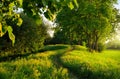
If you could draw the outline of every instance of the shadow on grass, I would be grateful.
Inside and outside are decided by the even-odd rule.
[[[0,62],[2,62],[14,60],[18,58],[22,58],[23,56],[23,58],[28,56],[32,54],[35,54],[47,51],[51,51],[56,50],[68,48],[67,46],[59,45],[49,45],[47,46],[46,46],[39,50],[34,52],[22,54],[17,54],[5,56],[1,56],[0,58]]]
[[[62,49],[68,48],[68,46],[58,45],[49,45],[47,46],[46,46],[42,49],[45,51],[49,51]]]
[[[57,68],[58,68],[62,67],[67,69],[70,75],[70,79],[78,79],[78,78],[75,73],[70,70],[68,69],[70,68],[65,67],[62,62],[61,59],[61,57],[65,55],[66,53],[74,50],[74,47],[73,46],[65,50],[64,49],[62,50],[58,50],[57,49],[56,54],[52,55],[51,58],[52,61]]]
[[[46,51],[42,49],[41,50],[29,53],[21,54],[17,54],[5,56],[0,57],[0,62],[2,62],[14,60],[18,58],[23,58],[28,56],[32,54],[40,53]]]

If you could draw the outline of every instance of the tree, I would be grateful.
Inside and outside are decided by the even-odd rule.
[[[13,33],[12,34],[13,30],[11,24],[12,23],[14,23],[19,26],[22,24],[22,18],[21,20],[20,15],[15,12],[18,8],[22,8],[25,14],[29,15],[27,16],[32,16],[35,20],[39,19],[37,17],[42,13],[40,9],[47,10],[46,14],[45,12],[46,17],[50,18],[52,21],[55,17],[56,13],[58,13],[62,7],[63,6],[68,5],[68,8],[69,6],[72,10],[74,7],[74,3],[77,7],[78,6],[77,3],[77,1],[75,0],[1,0],[0,3],[0,9],[1,7],[0,12],[0,37],[1,37],[8,32],[9,37],[12,41],[13,45],[15,41],[15,37]]]
[[[101,48],[98,47],[102,47],[99,45],[102,45],[106,40],[106,39],[110,34],[115,27],[115,26],[112,25],[112,23],[115,19],[116,12],[115,14],[113,4],[117,1],[115,0],[98,0],[100,1],[96,0],[85,0],[87,1],[82,0],[77,3],[80,5],[80,6],[74,10],[70,11],[70,9],[66,7],[57,15],[57,21],[59,24],[59,25],[61,32],[62,32],[67,35],[67,38],[68,36],[70,41],[71,39],[69,38],[72,38],[73,41],[75,39],[82,42],[86,42],[87,47],[91,50],[90,51],[94,50],[96,51],[100,51]]]

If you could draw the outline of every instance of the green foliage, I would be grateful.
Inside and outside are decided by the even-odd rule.
[[[9,74],[5,68],[4,67],[0,67],[0,71],[1,69],[0,74],[0,79],[5,79],[9,78],[9,75],[7,74]]]
[[[5,35],[1,38],[0,39],[2,42],[0,42],[0,46],[1,46],[0,48],[3,54],[5,54],[5,53],[9,55],[9,54],[11,55],[20,54],[29,53],[37,51],[43,46],[44,40],[46,37],[47,32],[46,34],[46,29],[43,25],[42,27],[42,21],[38,22],[41,24],[38,25],[34,19],[30,18],[27,16],[23,14],[21,14],[21,16],[23,20],[23,25],[22,23],[21,27],[18,27],[14,26],[11,28],[10,26],[9,31],[12,31],[12,28],[13,28],[14,31],[13,31],[14,34],[16,37],[16,41],[14,45],[15,46],[11,46],[11,41],[10,43],[8,36],[7,38],[7,33],[6,35]],[[12,34],[11,34],[12,32],[8,33],[9,37],[11,35],[14,35]],[[12,37],[11,39],[13,39]],[[40,21],[40,18],[39,19]]]
[[[66,41],[70,41],[67,43],[72,44],[83,44],[81,43],[85,42],[87,47],[92,50],[99,51],[99,48],[103,46],[99,46],[100,42],[101,43],[105,44],[103,43],[107,40],[105,39],[110,36],[113,31],[115,27],[113,24],[113,21],[115,21],[115,18],[116,12],[112,10],[114,10],[113,4],[117,1],[116,0],[114,1],[107,0],[109,1],[105,1],[99,0],[101,1],[95,0],[91,0],[93,1],[87,0],[86,1],[82,0],[77,2],[79,5],[79,7],[75,9],[70,10],[68,7],[64,7],[64,9],[63,9],[58,13],[56,22],[58,23],[59,27],[58,33],[57,31],[53,40],[53,41],[57,41],[55,39],[59,40],[64,39],[65,43]],[[70,8],[73,8],[72,3],[70,3]],[[64,42],[60,41],[58,42],[64,43]]]
[[[22,19],[19,17],[15,17],[19,15],[16,11],[19,9],[17,8],[21,8],[23,9],[25,14],[31,17],[32,16],[40,16],[38,15],[45,13],[39,9],[47,10],[46,14],[45,12],[46,17],[52,19],[50,20],[54,20],[55,18],[56,13],[58,13],[64,5],[65,7],[67,3],[68,4],[72,2],[76,3],[75,4],[71,6],[75,7],[73,6],[76,5],[78,7],[77,1],[75,0],[73,1],[69,0],[65,1],[67,0],[62,1],[64,0],[61,1],[61,0],[60,1],[56,0],[37,0],[31,1],[33,0],[26,0],[28,1],[24,0],[1,0],[0,3],[0,9],[1,7],[0,12],[0,37],[2,37],[5,33],[6,35],[7,30],[9,33],[9,36],[12,41],[13,44],[15,40],[16,39],[13,39],[14,36],[10,30],[9,32],[7,28],[8,27],[12,25],[9,23],[14,23],[16,25],[20,26],[22,23]]]
[[[88,49],[84,46],[76,45],[74,45],[72,46],[74,50],[86,51]]]
[[[73,3],[71,1],[68,5],[69,8],[72,9],[74,8]]]
[[[54,37],[49,40],[48,38],[49,41],[45,43],[48,44],[70,44],[71,41],[67,38],[69,37],[66,37],[64,33],[60,31],[57,31],[54,35]]]
[[[12,39],[12,45],[14,45],[15,41],[15,37],[13,33],[12,34],[13,30],[11,26],[8,26],[8,34],[11,41]]]
[[[98,45],[98,52],[101,52],[106,49],[106,46],[104,44],[100,43]]]
[[[22,23],[22,19],[18,16],[21,16],[13,11],[15,6],[16,7],[17,7],[20,1],[12,0],[13,1],[9,0],[4,0],[0,1],[0,9],[1,7],[0,12],[0,37],[1,37],[8,31],[10,39],[11,40],[12,40],[13,45],[15,41],[15,38],[12,32],[11,30],[10,32],[10,28],[11,24],[9,23],[14,23],[14,25],[16,25],[20,26]]]

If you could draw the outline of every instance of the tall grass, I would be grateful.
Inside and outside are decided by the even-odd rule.
[[[72,51],[67,53],[61,57],[61,61],[64,66],[66,67],[76,75],[77,75],[78,78],[85,79],[120,79],[120,64],[118,60],[120,59],[120,56],[118,52],[116,51],[105,51],[102,53],[90,53],[86,51],[80,50],[77,49],[77,50]]]
[[[1,68],[0,75],[0,79],[69,79],[68,74],[68,70],[64,68],[60,67],[62,68],[59,68],[59,69],[54,66],[51,61],[47,60],[39,59],[28,59],[30,60],[24,59],[19,59],[21,60],[17,60],[13,62],[6,62],[1,64],[0,62],[0,70]]]
[[[76,46],[62,45],[47,45],[49,46],[45,46],[42,50],[44,52],[33,53],[35,54],[29,54],[28,56],[22,57],[18,57],[18,58],[13,60],[5,61],[0,62],[0,79],[120,79],[120,59],[120,55],[119,50],[108,50],[104,51],[101,53],[91,53],[87,51],[87,48],[81,46],[75,45]]]
[[[41,53],[32,54],[23,58],[18,58],[14,60],[10,61],[2,62],[0,62],[0,79],[70,79],[70,76],[67,69],[62,67],[63,66],[57,67],[56,66],[51,58],[51,56],[56,54],[56,52],[54,51],[46,51]]]
[[[114,50],[111,49],[103,51],[101,54],[98,55],[105,57],[111,58],[117,61],[120,61],[120,50]]]

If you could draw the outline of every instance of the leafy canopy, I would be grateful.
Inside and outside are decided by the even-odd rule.
[[[59,24],[59,32],[62,32],[63,35],[70,40],[70,42],[74,41],[74,40],[79,42],[85,41],[87,45],[90,49],[93,49],[97,51],[99,50],[99,43],[104,43],[106,39],[106,37],[108,37],[114,28],[113,23],[115,20],[116,11],[115,13],[113,5],[116,1],[117,0],[80,0],[79,2],[78,0],[79,8],[71,10],[67,7],[63,7],[65,8],[61,10],[61,11],[57,16],[57,21]],[[58,36],[58,37],[63,38],[63,37]]]
[[[26,14],[33,17],[33,18],[38,19],[37,17],[39,17],[39,15],[43,13],[40,9],[42,8],[46,13],[45,12],[46,17],[50,19],[51,20],[55,18],[56,13],[58,13],[62,8],[62,7],[67,5],[70,9],[73,9],[74,7],[78,7],[77,0],[1,0],[0,3],[0,9],[1,7],[0,12],[0,36],[1,38],[4,34],[8,32],[8,33],[10,40],[11,38],[13,45],[15,41],[15,37],[13,33],[12,34],[13,29],[12,31],[12,25],[14,22],[14,25],[19,26],[22,24],[22,19],[21,19],[19,14],[16,12],[14,12],[18,10],[18,8],[22,8],[25,14]]]

